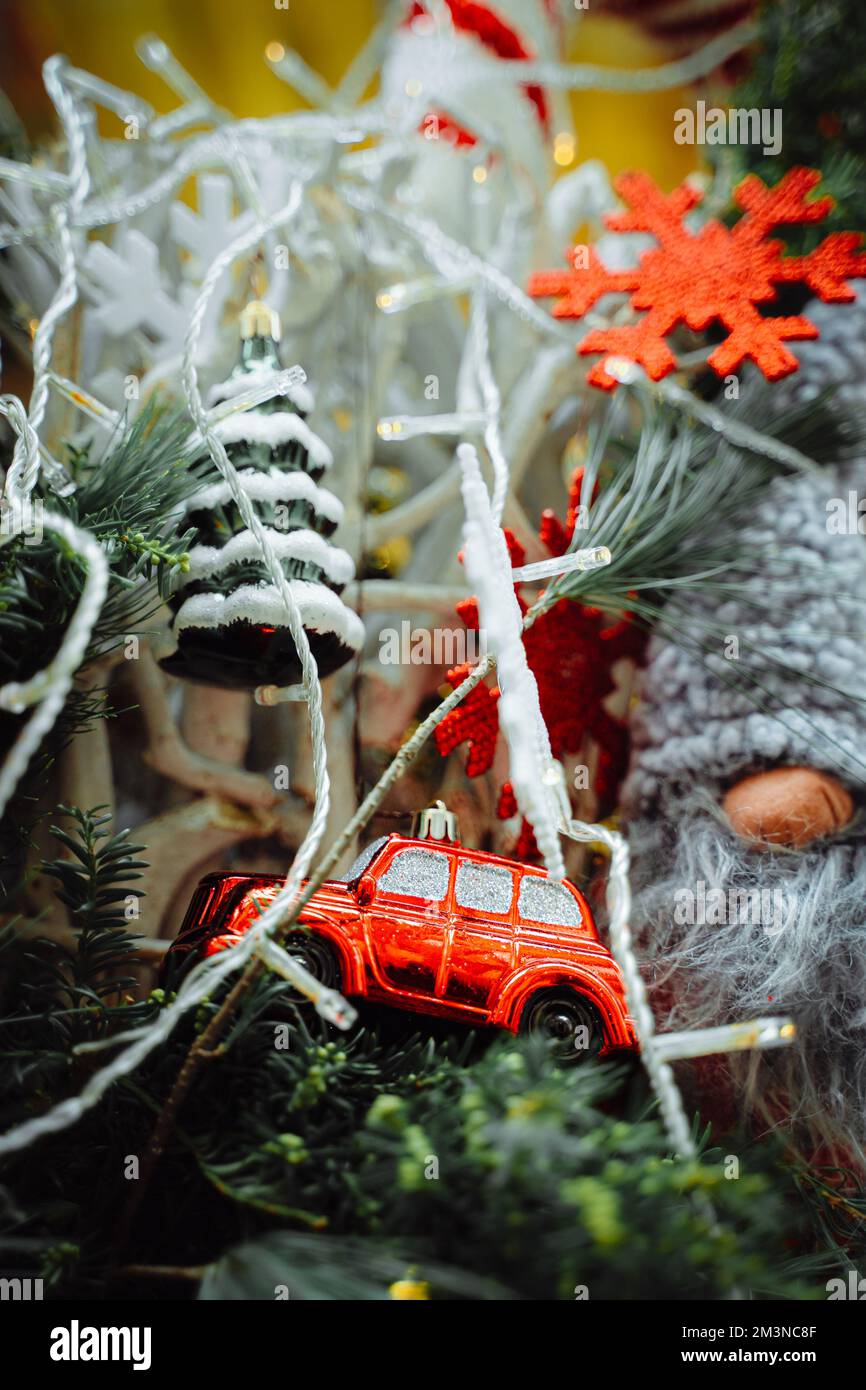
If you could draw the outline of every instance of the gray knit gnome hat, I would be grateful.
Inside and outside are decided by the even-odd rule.
[[[689,603],[685,648],[657,636],[650,644],[632,723],[633,756],[622,799],[629,817],[647,815],[669,791],[677,795],[691,783],[723,785],[762,767],[801,763],[835,774],[856,793],[866,789],[866,596],[866,538],[859,534],[834,534],[829,515],[850,487],[866,492],[866,456],[819,472],[774,479],[762,503],[743,521],[742,554],[759,558],[761,567],[745,577],[736,598],[717,605],[710,596],[698,593]],[[866,301],[852,306],[809,305],[808,311],[823,337],[797,346],[802,365],[797,374],[770,393],[769,402],[780,410],[811,400],[830,386],[846,411],[866,413]]]

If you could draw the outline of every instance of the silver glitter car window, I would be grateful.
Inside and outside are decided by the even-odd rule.
[[[521,884],[518,905],[519,914],[525,920],[565,926],[579,926],[581,921],[580,909],[576,900],[565,886],[541,878],[525,877]]]
[[[385,835],[376,839],[361,850],[343,878],[336,881],[352,882],[362,875],[380,849],[386,844],[389,837]]]
[[[494,913],[504,914],[509,912],[513,895],[513,876],[507,869],[489,865],[479,865],[468,860],[459,864],[456,877],[455,895],[458,906]]]
[[[421,849],[412,849],[399,852],[380,881],[380,887],[383,891],[411,896],[437,902],[444,899],[448,889],[450,866],[448,856],[440,852]]]

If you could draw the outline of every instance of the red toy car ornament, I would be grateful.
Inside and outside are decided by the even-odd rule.
[[[460,846],[454,817],[441,804],[422,813],[412,838],[395,833],[376,840],[362,850],[344,879],[326,881],[313,894],[285,945],[316,977],[345,994],[420,1013],[549,1037],[563,1061],[638,1049],[636,1029],[628,1014],[620,969],[599,937],[587,899],[567,881],[552,883],[542,869]],[[168,968],[233,946],[280,890],[282,875],[217,872],[202,878],[167,958]]]

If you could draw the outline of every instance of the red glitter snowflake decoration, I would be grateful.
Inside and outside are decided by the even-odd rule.
[[[684,216],[701,201],[702,193],[685,184],[665,196],[644,172],[625,174],[615,180],[615,188],[631,210],[606,216],[606,226],[617,232],[652,232],[660,245],[643,253],[636,269],[609,271],[590,247],[583,266],[584,247],[571,251],[572,269],[534,273],[528,287],[531,296],[557,296],[552,312],[555,317],[580,318],[607,293],[629,292],[633,309],[648,311],[637,324],[591,330],[577,347],[580,354],[605,354],[587,375],[590,383],[612,391],[618,380],[607,370],[606,357],[613,355],[641,365],[652,380],[660,380],[678,366],[665,338],[680,323],[697,332],[718,320],[729,332],[707,361],[721,377],[732,372],[749,357],[770,381],[794,372],[799,362],[784,342],[818,337],[818,329],[804,316],[763,317],[757,306],[776,300],[776,285],[799,281],[824,301],[849,302],[856,297],[847,279],[866,276],[866,253],[856,251],[862,240],[861,233],[834,233],[805,256],[783,257],[784,243],[767,235],[782,225],[821,222],[833,207],[832,198],[806,199],[822,177],[816,170],[793,168],[773,189],[751,174],[736,187],[734,201],[744,214],[731,229],[712,218],[695,234],[682,224]]]
[[[597,743],[599,754],[593,789],[603,805],[613,805],[628,759],[628,732],[624,723],[606,711],[602,702],[613,690],[612,665],[621,657],[641,654],[646,637],[627,617],[611,624],[600,609],[584,606],[564,598],[536,620],[523,636],[529,665],[536,677],[542,714],[548,729],[553,757],[579,753],[588,735]],[[435,733],[438,750],[444,757],[465,741],[469,746],[466,771],[471,778],[487,772],[493,763],[499,731],[497,687],[481,683],[441,722]],[[551,555],[561,555],[568,549],[574,533],[583,478],[582,468],[573,475],[565,524],[550,510],[543,514],[539,535]],[[503,784],[496,813],[504,819],[516,814],[517,806],[510,783]],[[457,612],[469,628],[478,629],[478,611],[474,597],[457,604]],[[531,827],[524,823],[516,853],[521,858],[536,857]],[[510,531],[504,530],[514,568],[524,563],[524,550]],[[456,688],[472,669],[467,664],[448,671],[449,682]],[[528,607],[517,594],[522,612]]]

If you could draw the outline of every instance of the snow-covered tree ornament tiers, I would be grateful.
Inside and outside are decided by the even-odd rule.
[[[332,463],[331,451],[305,422],[314,401],[308,387],[295,385],[287,398],[280,395],[258,408],[228,416],[216,427],[264,526],[296,600],[321,677],[330,674],[354,656],[363,643],[363,622],[340,598],[341,590],[355,577],[351,556],[328,541],[344,516],[341,502],[319,482]],[[257,540],[244,525],[227,483],[214,471],[186,504],[185,523],[196,527],[196,541],[189,553],[189,567],[172,599],[177,649],[161,662],[165,670],[183,678],[229,688],[254,688],[261,684],[292,685],[300,679],[300,665],[280,595],[270,581]],[[258,299],[246,306],[241,317],[241,358],[230,378],[211,389],[210,404],[214,406],[253,386],[264,385],[282,370],[277,348],[280,332],[278,316]]]

